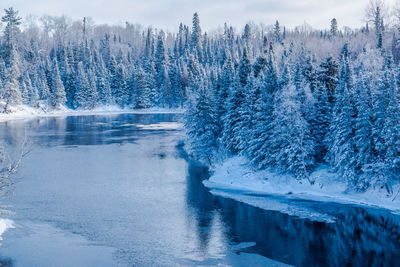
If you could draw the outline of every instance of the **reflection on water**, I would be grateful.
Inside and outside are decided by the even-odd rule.
[[[13,195],[4,201],[14,206],[15,213],[12,217],[17,227],[6,232],[0,252],[3,265],[75,266],[107,264],[145,266],[214,266],[218,265],[239,266],[282,266],[286,264],[298,266],[396,266],[400,260],[400,217],[385,210],[330,203],[323,203],[276,197],[248,196],[254,203],[261,201],[284,206],[286,211],[300,209],[334,218],[333,222],[321,222],[289,215],[276,209],[266,210],[227,198],[213,195],[201,183],[209,176],[207,169],[188,160],[182,148],[183,132],[179,123],[181,116],[172,114],[138,115],[125,114],[113,116],[89,116],[58,118],[41,118],[26,122],[18,121],[0,124],[2,138],[11,145],[18,143],[18,139],[27,132],[35,145],[34,149],[25,160]]]
[[[207,243],[207,233],[200,230],[210,225],[215,212],[219,213],[225,227],[224,231],[227,239],[234,243],[255,242],[255,245],[245,249],[243,252],[256,253],[277,261],[297,266],[397,266],[400,261],[400,216],[394,215],[387,211],[379,209],[364,208],[334,203],[322,203],[298,200],[309,207],[336,217],[335,223],[318,222],[287,215],[278,211],[263,210],[231,199],[213,196],[202,185],[198,178],[207,177],[205,170],[200,167],[192,167],[188,181],[187,202],[196,211],[199,231],[199,239],[203,241],[205,247]]]
[[[139,133],[141,137],[154,131],[166,131],[180,129],[180,115],[172,114],[121,114],[110,116],[80,116],[58,117],[41,117],[24,122],[18,121],[9,121],[3,123],[1,135],[6,142],[11,145],[16,145],[23,136],[28,132],[31,138],[35,139],[36,143],[49,146],[62,145],[80,146],[81,145],[100,145],[117,143],[121,144],[135,141]],[[153,122],[159,122],[160,127],[155,128]]]

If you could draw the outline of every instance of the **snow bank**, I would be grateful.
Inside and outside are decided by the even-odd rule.
[[[19,119],[28,119],[38,117],[48,117],[52,116],[56,117],[63,116],[74,116],[97,115],[108,115],[125,113],[138,114],[150,114],[173,113],[181,113],[184,111],[181,109],[151,108],[147,109],[133,109],[121,108],[117,106],[100,106],[95,108],[91,110],[73,110],[65,107],[61,107],[58,109],[49,109],[44,105],[42,105],[38,108],[29,107],[24,105],[10,107],[10,113],[0,113],[0,122],[1,122]]]
[[[0,218],[0,242],[2,239],[3,241],[2,236],[6,230],[10,228],[14,228],[14,224],[12,220]]]
[[[217,191],[227,191],[234,190],[244,195],[250,194],[283,195],[292,195],[299,198],[320,201],[330,201],[342,203],[350,203],[364,205],[375,206],[389,209],[400,214],[400,195],[393,200],[394,196],[388,197],[384,191],[374,190],[372,189],[364,193],[347,192],[346,183],[340,180],[338,176],[330,172],[327,166],[321,166],[310,176],[316,183],[312,185],[307,181],[297,181],[292,175],[283,175],[279,173],[270,171],[255,171],[244,157],[237,156],[226,160],[221,164],[216,166],[213,171],[213,175],[207,180],[203,182],[206,186],[212,189],[214,193]],[[394,192],[398,192],[400,188],[398,184],[394,189]]]

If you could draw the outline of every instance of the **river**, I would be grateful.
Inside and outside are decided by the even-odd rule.
[[[189,160],[182,147],[184,136],[180,114],[121,114],[109,115],[50,117],[4,122],[0,124],[0,134],[7,147],[17,147],[18,142],[26,136],[31,144],[31,151],[24,157],[9,194],[1,200],[2,206],[6,206],[13,214],[1,216],[11,219],[15,226],[3,233],[0,250],[0,262],[7,266],[296,266],[398,266],[400,259],[400,216],[383,209],[343,204],[308,201],[290,197],[246,195],[241,202],[235,192],[210,192],[201,182],[209,176],[207,169]]]

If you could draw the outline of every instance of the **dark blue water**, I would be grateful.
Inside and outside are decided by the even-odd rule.
[[[201,183],[209,174],[205,168],[188,160],[182,147],[183,132],[180,115],[170,114],[150,114],[144,115],[122,114],[110,116],[88,116],[40,118],[28,121],[7,122],[0,125],[0,134],[9,147],[17,147],[20,140],[29,135],[33,150],[24,158],[10,195],[0,201],[5,205],[10,205],[14,214],[6,217],[14,221],[15,228],[5,231],[0,249],[0,258],[5,265],[16,266],[281,266],[289,265],[302,266],[400,266],[400,217],[385,210],[331,203],[304,201],[287,197],[265,196],[246,196],[252,205],[211,194]],[[256,202],[268,203],[272,208],[268,210],[255,207]],[[285,212],[279,211],[281,206],[285,207]]]

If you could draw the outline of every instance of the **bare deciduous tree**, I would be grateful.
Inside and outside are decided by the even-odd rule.
[[[365,9],[365,18],[366,22],[372,23],[374,26],[376,31],[379,31],[383,25],[383,19],[385,18],[389,18],[389,11],[388,7],[385,3],[384,0],[370,0],[368,4]]]
[[[16,173],[21,163],[23,157],[27,155],[31,150],[31,145],[25,133],[25,136],[21,139],[22,141],[18,144],[16,150],[15,148],[15,153],[6,153],[7,150],[4,145],[0,145],[0,197],[7,195],[10,191],[10,189],[14,182],[11,176]]]

